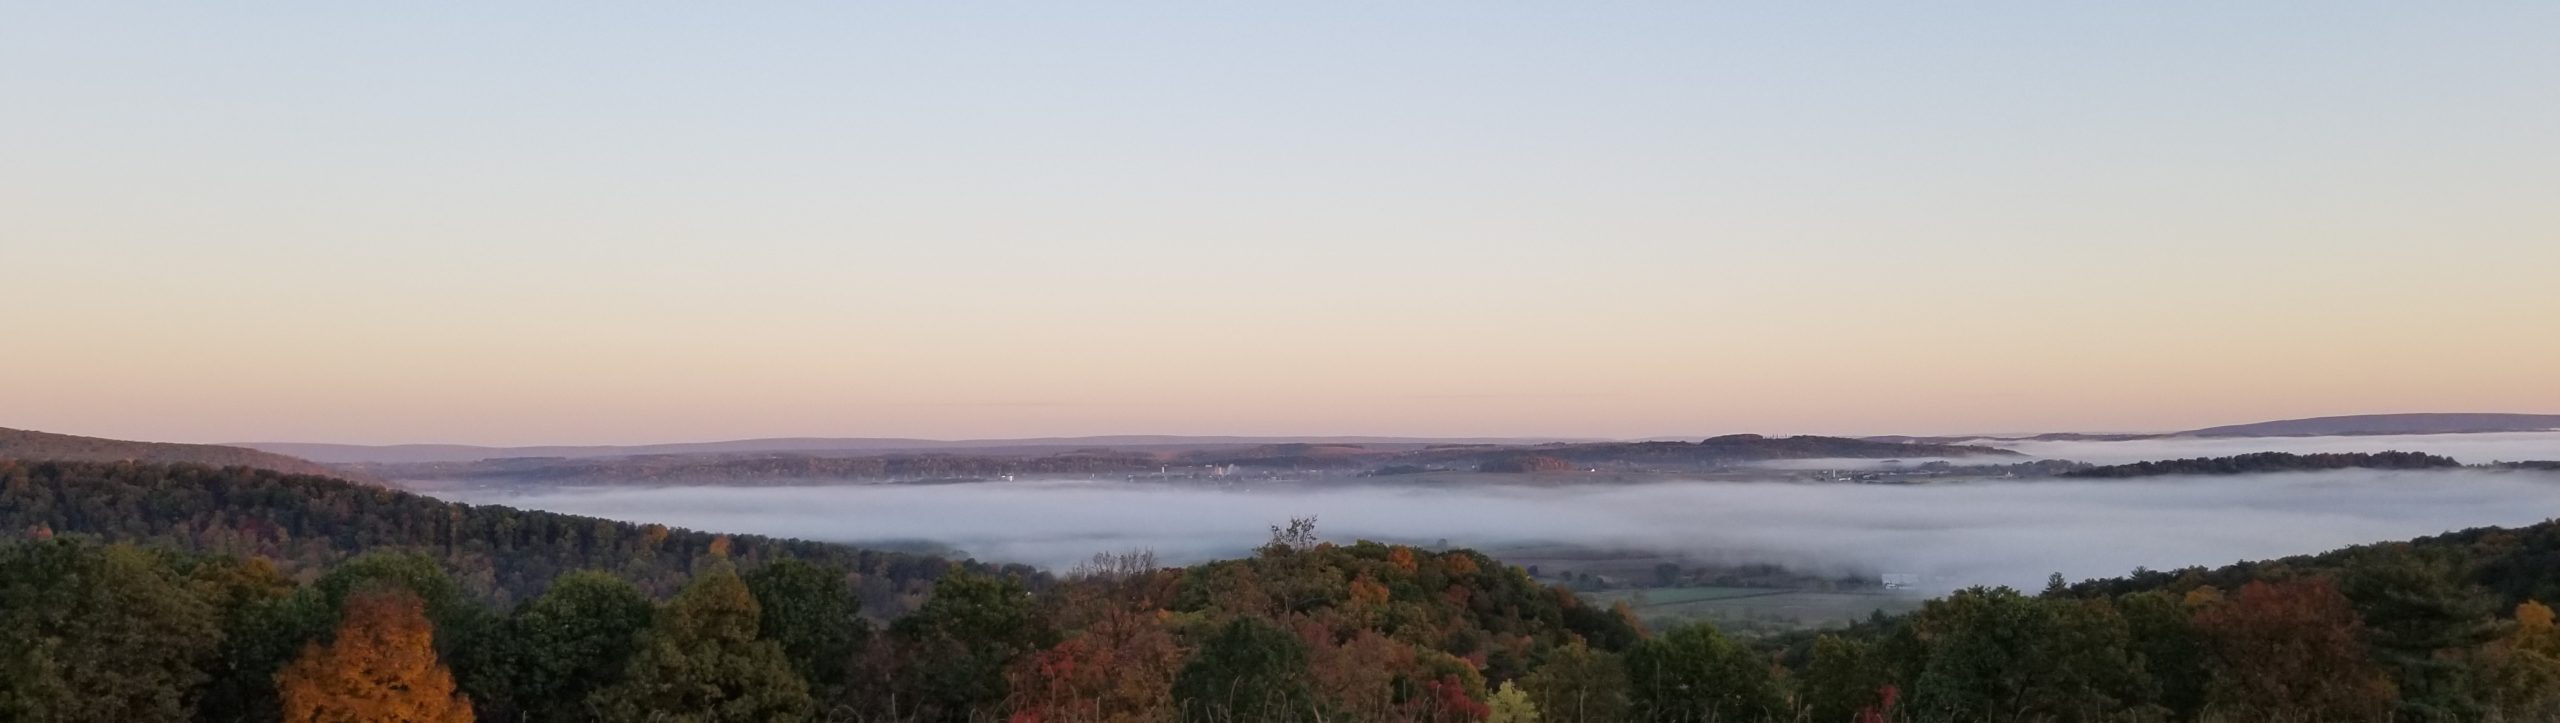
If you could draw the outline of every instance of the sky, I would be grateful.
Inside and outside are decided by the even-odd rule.
[[[2548,3],[1538,3],[771,3],[745,10],[692,3],[12,3],[0,6],[0,335],[0,426],[169,441],[631,443],[772,436],[1000,437],[1124,433],[1594,436],[2159,430],[2310,415],[2413,411],[2560,412],[2560,42],[2560,5]]]

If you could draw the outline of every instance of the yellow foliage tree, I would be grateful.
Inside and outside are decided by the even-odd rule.
[[[308,645],[299,657],[276,675],[286,723],[470,723],[474,717],[468,700],[455,692],[453,676],[437,659],[433,644],[433,627],[424,614],[423,602],[412,592],[398,588],[366,591],[350,597],[334,639],[328,645]]]
[[[2487,667],[2492,679],[2492,703],[2502,717],[2509,720],[2550,720],[2560,716],[2560,626],[2555,626],[2553,609],[2537,601],[2527,600],[2515,608],[2515,625],[2506,638],[2489,646]]]

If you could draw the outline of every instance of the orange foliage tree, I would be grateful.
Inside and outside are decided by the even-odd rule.
[[[2311,578],[2276,583],[2252,582],[2225,601],[2209,602],[2194,613],[2194,623],[2209,643],[2213,676],[2208,694],[2208,707],[2249,720],[2361,721],[2386,719],[2397,697],[2391,682],[2367,654],[2364,624],[2348,600],[2329,579]]]
[[[474,719],[469,701],[455,692],[453,676],[437,659],[433,643],[433,630],[419,597],[403,588],[367,590],[349,598],[335,638],[326,645],[312,644],[276,677],[287,723],[468,723]]]

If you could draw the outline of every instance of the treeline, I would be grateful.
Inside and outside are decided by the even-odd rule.
[[[462,462],[351,465],[351,469],[386,479],[463,479],[502,480],[527,483],[676,483],[715,481],[729,483],[762,481],[785,482],[818,479],[871,479],[912,480],[989,478],[1004,475],[1116,475],[1157,470],[1167,459],[1151,453],[1100,450],[1030,457],[923,454],[849,457],[794,454],[645,456],[609,458],[508,458]]]
[[[2560,523],[2512,529],[2483,528],[2402,543],[2387,543],[2213,569],[2141,570],[2125,577],[2066,584],[2057,576],[2040,597],[1997,588],[1962,591],[1900,618],[1878,618],[1842,632],[1773,642],[1796,679],[1799,699],[1814,720],[1871,720],[2232,721],[2515,721],[2560,719],[2560,637],[2545,601],[2560,599]]]
[[[232,446],[131,441],[0,428],[0,459],[118,462],[122,461],[201,464],[215,467],[248,466],[301,474],[344,475],[323,465],[299,458],[252,449]]]
[[[1600,467],[1616,469],[1713,469],[1739,463],[1778,459],[1825,458],[1978,457],[1987,460],[2020,457],[2013,451],[1970,445],[1884,442],[1813,435],[1775,438],[1744,434],[1687,442],[1676,441],[1518,446],[1468,445],[1410,449],[1343,444],[1293,443],[1175,453],[1095,449],[1036,456],[949,454],[899,454],[840,456],[796,453],[661,455],[597,458],[528,457],[456,462],[361,464],[345,468],[381,479],[462,479],[537,484],[667,484],[708,481],[743,483],[846,479],[901,480],[980,479],[1011,475],[1121,475],[1154,473],[1164,467],[1234,466],[1267,469],[1326,470],[1444,468],[1496,472],[1563,471]]]
[[[1484,471],[1512,471],[1523,466],[1523,460],[1545,459],[1560,460],[1565,469],[1600,467],[1635,468],[1712,468],[1739,463],[1786,459],[1843,458],[1880,459],[1936,457],[2019,457],[2017,452],[1985,446],[1932,443],[1883,442],[1849,438],[1817,436],[1766,437],[1753,434],[1736,434],[1705,439],[1697,442],[1663,441],[1615,443],[1552,444],[1489,450],[1449,450],[1414,454],[1417,463],[1475,463]]]
[[[2116,581],[2050,585],[2040,596],[2003,588],[1963,590],[1911,614],[1753,648],[1700,624],[1645,634],[1623,610],[1599,610],[1474,552],[1321,542],[1307,521],[1280,528],[1252,558],[1166,569],[1144,554],[1106,555],[1035,591],[1016,580],[961,572],[944,578],[929,603],[883,627],[867,621],[843,570],[789,558],[742,564],[717,542],[693,562],[689,584],[663,602],[614,574],[572,571],[514,606],[488,606],[436,560],[417,552],[364,554],[300,584],[262,560],[51,538],[0,546],[0,720],[868,721],[1408,721],[1418,723],[2158,721],[2524,721],[2560,717],[2560,631],[2542,602],[2505,603],[2481,572],[2560,550],[2552,525],[2361,548],[2237,569],[2183,571],[2148,587]],[[2510,574],[2553,577],[2550,566]]]
[[[2177,459],[2095,467],[2066,472],[2059,476],[2074,478],[2123,478],[2168,475],[2221,475],[2350,469],[2409,470],[2460,468],[2463,464],[2454,458],[2415,452],[2386,451],[2378,453],[2323,453],[2303,454],[2280,452],[2261,452],[2222,457]]]
[[[599,569],[631,581],[652,595],[668,595],[685,584],[692,562],[723,537],[701,532],[491,505],[468,505],[329,478],[238,467],[0,460],[0,529],[44,535],[77,533],[103,540],[165,545],[172,548],[268,559],[288,575],[306,578],[365,551],[413,550],[446,564],[473,593],[502,604],[532,597],[563,572]],[[916,607],[954,563],[933,557],[738,534],[727,538],[731,556],[747,564],[770,559],[798,559],[842,569],[868,608],[887,618]],[[1007,574],[1032,575],[1031,569],[1015,566]]]
[[[34,721],[606,720],[781,721],[1479,721],[1544,705],[1572,713],[1548,720],[1615,720],[1631,701],[1669,700],[1668,696],[1581,700],[1624,676],[1612,651],[1676,666],[1696,655],[1768,674],[1747,650],[1716,637],[1647,643],[1622,612],[1597,610],[1474,552],[1316,542],[1309,525],[1292,524],[1254,557],[1185,569],[1160,567],[1146,554],[1107,556],[1036,592],[1015,579],[964,572],[944,577],[928,603],[882,628],[867,621],[843,570],[790,558],[744,564],[717,542],[694,561],[689,583],[663,603],[612,573],[565,573],[536,596],[510,606],[488,606],[437,560],[418,552],[367,553],[300,584],[264,560],[57,538],[0,544],[0,719]]]

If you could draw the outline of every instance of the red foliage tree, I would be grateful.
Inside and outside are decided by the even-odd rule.
[[[2225,601],[2204,605],[2194,615],[2195,625],[2208,641],[2213,676],[2208,695],[2209,708],[2250,720],[2281,721],[2357,721],[2385,719],[2397,698],[2387,676],[2367,654],[2364,622],[2335,584],[2325,579],[2304,579],[2275,583],[2253,582]]]

